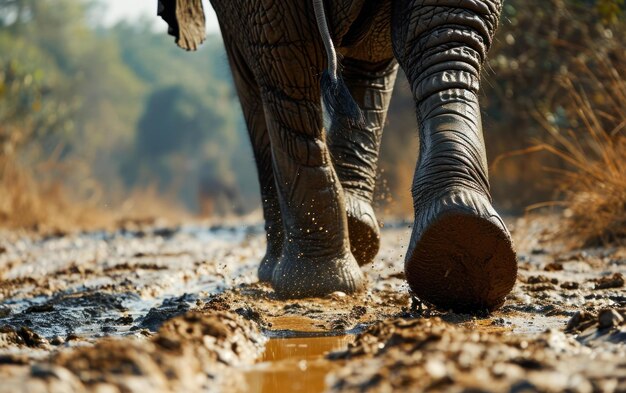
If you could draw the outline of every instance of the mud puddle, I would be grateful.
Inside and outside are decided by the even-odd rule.
[[[272,393],[292,392],[297,393],[320,393],[326,390],[325,378],[328,374],[339,369],[342,364],[330,361],[326,357],[329,353],[344,350],[355,340],[355,331],[334,334],[315,327],[315,321],[309,318],[294,316],[285,316],[272,319],[272,330],[264,332],[269,338],[262,354],[255,364],[243,372],[247,387],[239,392]]]
[[[368,328],[364,326],[357,326],[349,331],[341,332],[328,331],[320,327],[317,320],[301,316],[280,316],[269,320],[272,326],[272,330],[265,330],[264,335],[269,338],[265,345],[262,355],[258,358],[256,363],[243,371],[246,388],[237,392],[274,393],[292,392],[297,393],[320,393],[327,390],[329,376],[334,375],[345,367],[347,362],[336,357],[340,354],[348,351],[350,344],[354,344],[358,335]],[[461,323],[480,333],[492,333],[512,331],[512,327],[496,326],[488,319]]]
[[[145,392],[195,391],[285,392],[431,390],[461,391],[471,387],[491,391],[529,390],[534,391],[626,391],[626,285],[626,248],[602,248],[565,251],[544,235],[550,220],[517,220],[513,225],[520,263],[518,281],[503,308],[492,315],[473,316],[430,310],[412,298],[403,275],[403,257],[411,229],[404,225],[384,225],[380,254],[372,264],[362,267],[369,281],[366,292],[351,297],[338,292],[321,299],[277,300],[270,287],[256,282],[256,269],[266,246],[261,228],[228,227],[132,228],[109,233],[81,234],[45,238],[0,230],[0,379],[11,377],[7,392],[33,391],[28,384],[59,381],[81,387],[76,392],[98,392],[98,382],[111,385],[112,391]],[[119,362],[133,366],[126,370],[117,370]]]

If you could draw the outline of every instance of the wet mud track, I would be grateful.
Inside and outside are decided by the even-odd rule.
[[[597,392],[626,391],[626,248],[605,248],[565,251],[549,235],[553,220],[545,217],[511,222],[520,260],[518,283],[502,309],[492,315],[474,316],[429,310],[410,295],[402,273],[404,250],[411,230],[402,223],[385,227],[380,255],[372,265],[364,267],[369,281],[367,292],[351,297],[338,292],[323,299],[276,300],[271,289],[256,282],[256,267],[263,254],[264,242],[260,226],[220,227],[185,226],[176,228],[136,227],[115,232],[90,233],[44,238],[31,234],[2,231],[0,239],[0,392],[156,392],[179,391],[287,392],[481,391],[564,391]]]

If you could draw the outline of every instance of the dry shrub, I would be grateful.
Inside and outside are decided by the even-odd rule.
[[[574,119],[564,132],[549,117],[542,122],[552,138],[551,142],[538,145],[539,149],[546,150],[563,160],[567,165],[567,169],[552,169],[559,177],[559,188],[563,197],[561,202],[555,203],[565,205],[564,215],[565,219],[559,232],[573,240],[577,245],[594,246],[612,243],[626,244],[626,82],[623,74],[608,59],[598,57],[597,66],[593,71],[586,66],[582,65],[577,76],[564,78],[563,83],[571,97],[571,108],[568,108]]]
[[[24,168],[18,164],[14,157],[9,155],[0,157],[0,225],[5,227],[30,229],[45,232],[64,232],[70,229],[69,226],[80,226],[89,227],[99,224],[103,217],[95,207],[85,203],[77,204],[71,202],[63,186],[57,182],[49,182],[43,183],[37,180],[31,171]]]
[[[179,224],[184,221],[192,220],[195,217],[176,199],[175,195],[169,195],[161,193],[156,186],[150,186],[146,188],[135,189],[115,204],[114,211],[111,217],[115,219],[115,225],[125,227],[129,224],[135,225],[138,224],[154,225],[162,223],[170,224]]]
[[[46,162],[40,165],[21,165],[15,155],[0,156],[0,227],[32,230],[45,234],[61,234],[81,230],[108,229],[131,225],[154,225],[159,220],[163,220],[167,223],[178,223],[190,216],[186,210],[151,187],[131,192],[130,194],[113,198],[110,193],[101,192],[101,186],[93,177],[82,175],[79,186],[70,186],[67,177],[76,176],[78,162],[73,165]],[[70,166],[58,173],[58,167]]]

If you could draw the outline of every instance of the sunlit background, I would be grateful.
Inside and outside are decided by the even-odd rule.
[[[260,206],[255,167],[240,109],[231,80],[215,15],[207,1],[208,39],[199,52],[189,53],[180,50],[166,33],[166,24],[156,16],[156,0],[0,0],[0,220],[20,226],[58,226],[63,220],[88,221],[114,212],[116,216],[185,216],[218,217],[257,213]],[[482,98],[484,124],[495,204],[505,213],[519,213],[529,206],[560,200],[565,194],[563,179],[547,168],[562,170],[569,166],[541,143],[555,141],[553,132],[583,136],[585,123],[579,116],[581,105],[571,94],[583,94],[607,132],[620,125],[623,113],[611,95],[618,90],[612,84],[626,74],[624,3],[618,0],[507,0],[504,7],[500,28],[485,68]],[[382,216],[406,217],[412,214],[410,186],[419,144],[413,104],[404,76],[399,76],[383,139],[376,205]]]

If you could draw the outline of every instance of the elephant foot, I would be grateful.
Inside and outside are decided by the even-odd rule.
[[[271,282],[274,269],[278,262],[280,255],[271,255],[267,252],[261,261],[257,272],[259,281],[262,282]]]
[[[373,261],[380,248],[380,229],[373,208],[370,203],[358,197],[352,195],[346,190],[345,200],[348,224],[349,238],[352,253],[360,267]]]
[[[416,217],[410,244],[405,261],[405,274],[412,291],[422,300],[440,309],[458,312],[469,312],[494,311],[504,303],[505,297],[513,288],[517,275],[517,265],[516,256],[509,233],[501,219],[491,205],[487,197],[475,191],[457,188],[448,191],[426,204],[422,203],[416,211]]]
[[[282,227],[282,223],[278,224],[270,225],[266,225],[266,253],[261,261],[257,271],[258,278],[260,282],[271,282],[274,269],[281,257],[284,239],[282,230],[273,229],[281,225]]]
[[[272,284],[277,296],[284,299],[312,297],[322,297],[334,292],[340,291],[348,294],[360,291],[364,288],[364,277],[354,257],[346,250],[345,254],[334,257],[310,257],[305,253],[287,253],[280,259],[273,272]]]

